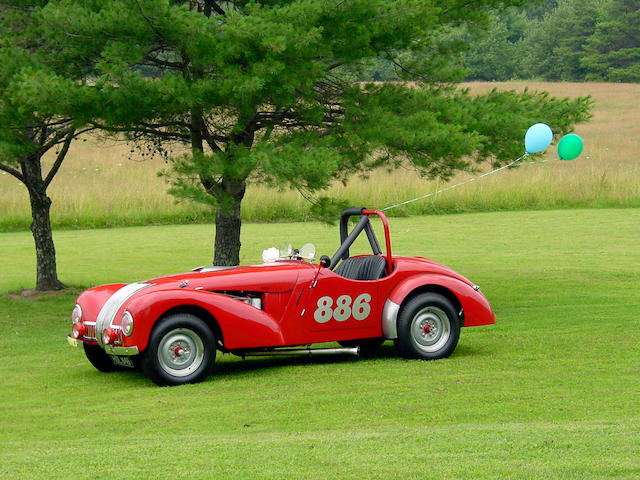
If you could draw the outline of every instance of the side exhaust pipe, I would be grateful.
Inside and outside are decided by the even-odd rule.
[[[318,348],[314,349],[308,348],[297,348],[283,349],[264,351],[247,351],[243,352],[242,357],[257,356],[257,357],[264,356],[274,356],[285,355],[306,356],[310,357],[314,356],[335,355],[350,355],[359,356],[360,352],[360,346],[355,347],[331,348]]]

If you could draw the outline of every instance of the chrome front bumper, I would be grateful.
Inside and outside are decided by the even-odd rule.
[[[127,356],[138,355],[139,351],[137,346],[127,347],[108,345],[104,347],[105,352],[110,355],[123,356]],[[81,346],[83,342],[75,338],[68,334],[67,339],[70,346],[76,347]]]

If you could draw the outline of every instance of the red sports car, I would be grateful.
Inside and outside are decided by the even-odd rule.
[[[373,348],[392,338],[400,354],[406,358],[437,359],[449,356],[457,345],[461,327],[492,324],[496,320],[489,304],[476,285],[447,267],[425,258],[392,256],[387,218],[381,211],[351,208],[342,213],[340,223],[340,246],[332,258],[322,256],[318,264],[312,263],[316,250],[309,243],[299,250],[288,250],[274,255],[272,249],[265,251],[263,264],[232,267],[201,267],[190,272],[129,284],[114,284],[95,287],[81,294],[72,313],[73,328],[68,342],[75,346],[82,345],[89,361],[100,371],[109,371],[123,367],[138,367],[158,385],[176,385],[201,381],[211,372],[217,351],[239,355],[300,354],[358,353],[360,348]],[[372,254],[351,256],[349,250],[355,240],[364,230]],[[380,216],[384,229],[385,253],[381,248],[370,221],[370,216]],[[313,343],[338,342],[343,348],[310,348]],[[349,219],[358,216],[356,225],[349,232]]]

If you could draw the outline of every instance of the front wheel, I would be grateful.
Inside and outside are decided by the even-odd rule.
[[[141,356],[141,367],[145,374],[160,386],[194,383],[204,380],[212,370],[216,352],[216,340],[210,328],[200,318],[187,314],[175,314],[162,319],[153,330],[147,347]]]
[[[398,318],[398,337],[396,341],[396,345],[401,355],[407,358],[438,359],[447,357],[453,352],[457,345],[460,333],[460,320],[455,308],[447,298],[439,294],[433,293],[422,293],[411,299],[402,309]]]
[[[83,343],[83,346],[85,354],[90,363],[98,370],[102,372],[110,372],[119,370],[122,368],[116,365],[115,365],[109,356],[100,346]]]

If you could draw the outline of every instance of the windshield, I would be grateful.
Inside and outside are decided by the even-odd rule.
[[[293,247],[291,243],[283,244],[280,248],[272,247],[268,248],[263,251],[262,256],[263,262],[268,263],[274,262],[280,259],[303,260],[303,259],[311,261],[316,260],[316,248],[313,244],[309,243],[304,244],[301,248],[298,249]]]

